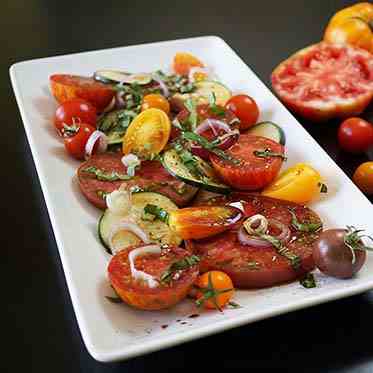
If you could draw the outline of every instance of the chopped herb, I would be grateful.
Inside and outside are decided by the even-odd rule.
[[[228,303],[228,307],[229,305],[230,307],[235,309],[240,308],[242,308],[242,306],[235,302],[231,301]]]
[[[137,116],[139,110],[133,110],[119,109],[121,110],[116,110],[103,115],[98,122],[97,128],[103,132],[107,134],[110,132],[124,133],[133,119]]]
[[[292,217],[291,223],[293,227],[297,230],[301,232],[306,232],[308,233],[315,232],[319,231],[322,227],[322,223],[320,222],[299,222],[295,213],[290,208],[289,211]]]
[[[199,165],[199,163],[196,157],[189,151],[183,148],[183,147],[180,143],[176,143],[174,146],[175,151],[177,152],[179,156],[181,161],[190,172],[190,173],[196,177],[204,179],[205,175],[205,174]]]
[[[207,139],[195,133],[191,132],[182,132],[182,137],[187,140],[196,142],[204,148],[215,154],[219,157],[234,164],[239,164],[240,162],[239,160],[232,157],[216,146],[216,144],[207,140]]]
[[[289,249],[281,243],[281,241],[274,237],[270,235],[264,234],[260,234],[259,237],[266,240],[272,244],[275,248],[278,253],[279,254],[285,257],[289,260],[291,264],[294,269],[298,269],[301,263],[301,259],[298,255],[294,253]]]
[[[299,282],[303,287],[308,288],[315,288],[316,286],[316,282],[313,274],[311,273],[307,273],[304,277],[299,280]]]
[[[123,300],[119,297],[105,296],[106,299],[113,303],[120,304],[118,303],[123,303]]]
[[[147,214],[154,216],[157,219],[161,220],[161,221],[166,223],[168,222],[169,214],[166,210],[158,206],[151,204],[147,204],[144,208],[144,213]]]
[[[62,131],[64,136],[72,136],[76,134],[79,131],[80,127],[79,125],[75,124],[75,123],[70,126],[64,123]]]
[[[264,158],[274,157],[278,157],[285,161],[287,158],[284,154],[280,153],[273,152],[268,148],[264,149],[266,150],[256,150],[252,153],[257,157]]]
[[[103,190],[97,190],[96,193],[99,197],[105,200],[106,197],[109,193]]]
[[[117,173],[118,172],[113,171],[109,173],[106,172],[93,166],[89,166],[83,170],[84,172],[89,173],[96,176],[97,179],[103,181],[112,181],[125,180],[129,180],[133,177],[131,177],[129,175]]]
[[[247,263],[247,267],[251,270],[259,270],[260,268],[260,264],[258,262],[254,261],[251,261]]]
[[[318,185],[320,188],[320,193],[327,193],[328,191],[327,185],[323,183],[319,182]]]
[[[226,112],[224,108],[216,104],[216,96],[214,92],[213,91],[209,97],[209,105],[210,111],[214,114],[218,116],[224,116]]]
[[[171,282],[173,275],[178,271],[184,270],[194,266],[195,265],[200,261],[199,257],[195,255],[191,255],[182,259],[171,264],[169,268],[161,275],[160,280],[163,283],[167,283]]]
[[[191,129],[193,132],[196,128],[198,123],[198,117],[196,109],[196,106],[192,99],[187,99],[184,104],[184,105],[187,109],[189,112],[189,114],[188,121],[191,127]]]

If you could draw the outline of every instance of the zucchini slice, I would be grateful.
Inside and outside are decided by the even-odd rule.
[[[195,90],[191,93],[180,94],[178,93],[173,96],[175,98],[183,101],[183,102],[190,98],[195,101],[197,105],[200,104],[209,104],[212,94],[214,94],[216,99],[216,104],[219,105],[224,106],[229,99],[231,98],[232,94],[230,90],[220,82],[212,81],[201,81],[196,83],[195,84]]]
[[[274,123],[269,121],[265,121],[267,122],[262,122],[257,124],[249,129],[247,132],[248,133],[253,135],[265,137],[271,139],[276,142],[282,144],[280,145],[285,145],[286,141],[286,137],[284,132],[281,127]]]
[[[158,193],[152,192],[138,192],[131,195],[131,208],[129,214],[115,214],[107,208],[101,217],[98,224],[98,234],[101,241],[109,253],[116,254],[112,250],[109,243],[110,235],[114,227],[124,220],[129,220],[137,224],[140,228],[146,232],[150,240],[155,243],[175,245],[178,246],[183,240],[172,231],[167,224],[159,220],[143,220],[144,207],[148,204],[153,204],[160,207],[169,212],[179,208],[168,198]],[[114,246],[123,249],[127,247],[141,243],[140,239],[134,233],[124,230],[120,230],[112,239]]]
[[[204,177],[200,177],[193,175],[189,169],[185,165],[180,158],[178,154],[175,149],[172,149],[165,151],[162,157],[162,163],[165,168],[170,174],[184,182],[193,186],[202,188],[209,191],[218,193],[227,194],[230,192],[230,187],[220,182],[217,178],[214,171],[210,165],[206,162],[197,156],[195,158],[197,162],[198,168],[202,171],[205,176]]]
[[[152,80],[152,75],[147,73],[141,73],[133,74],[125,72],[113,70],[99,70],[94,73],[94,79],[103,83],[110,84],[115,84],[119,83],[132,84],[144,85],[150,83]]]

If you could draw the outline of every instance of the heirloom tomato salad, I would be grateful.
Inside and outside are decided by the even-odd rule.
[[[190,53],[175,54],[170,74],[160,71],[139,73],[102,69],[87,77],[62,74],[50,75],[51,91],[59,104],[54,119],[57,134],[61,136],[68,154],[80,161],[76,171],[81,194],[102,213],[97,225],[100,242],[112,256],[106,269],[109,281],[120,300],[135,308],[146,310],[168,309],[187,297],[193,298],[197,307],[221,310],[226,306],[235,307],[234,288],[253,289],[273,286],[297,280],[306,288],[317,286],[312,272],[316,267],[328,275],[343,278],[352,277],[364,264],[369,247],[364,242],[366,236],[360,230],[353,227],[323,230],[322,219],[306,205],[328,190],[320,173],[308,163],[299,163],[290,168],[286,167],[286,136],[280,123],[259,122],[260,109],[255,100],[244,92],[233,92],[214,75],[213,69]]]

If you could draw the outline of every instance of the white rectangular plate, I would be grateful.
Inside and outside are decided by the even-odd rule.
[[[143,312],[134,310],[123,304],[112,304],[104,296],[113,294],[106,278],[106,268],[110,258],[98,241],[96,227],[100,212],[89,204],[81,195],[74,176],[78,163],[66,155],[62,144],[55,134],[52,121],[56,103],[49,93],[48,78],[52,73],[66,73],[88,75],[101,68],[113,68],[136,72],[167,69],[176,51],[188,51],[197,56],[215,71],[222,81],[235,92],[244,92],[255,98],[261,110],[260,120],[269,120],[281,125],[286,132],[287,140],[288,166],[300,161],[309,162],[325,176],[329,189],[329,194],[312,206],[320,215],[327,226],[355,225],[373,232],[372,211],[371,204],[332,160],[229,46],[219,37],[209,36],[52,57],[17,63],[10,68],[11,79],[45,198],[75,311],[85,344],[94,358],[101,361],[110,361],[124,359],[283,313],[358,293],[373,288],[373,256],[369,258],[366,265],[355,279],[343,281],[327,278],[317,273],[318,287],[313,289],[305,289],[297,283],[255,291],[238,291],[235,300],[243,308],[227,310],[223,312],[203,312],[199,318],[187,318],[196,311],[191,301],[186,301],[171,310],[162,312]]]

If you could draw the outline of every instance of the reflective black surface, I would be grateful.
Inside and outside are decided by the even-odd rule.
[[[1,230],[2,318],[1,335],[3,346],[0,372],[136,372],[175,369],[191,370],[200,367],[208,369],[243,369],[247,371],[270,370],[278,372],[373,372],[373,350],[371,339],[373,332],[373,294],[368,293],[263,321],[122,363],[104,364],[93,361],[83,345],[72,308],[54,238],[30,151],[9,81],[7,69],[12,63],[26,59],[147,42],[194,36],[215,34],[224,38],[268,85],[270,72],[276,64],[293,52],[321,38],[323,28],[329,17],[336,9],[354,3],[349,1],[303,0],[218,2],[209,0],[176,2],[114,1],[96,1],[16,0],[12,2],[3,2],[0,14],[1,56],[1,129],[0,143],[2,166],[1,188],[3,221]],[[350,176],[355,167],[367,158],[347,155],[338,151],[335,136],[338,123],[316,125],[303,123],[307,129]]]

